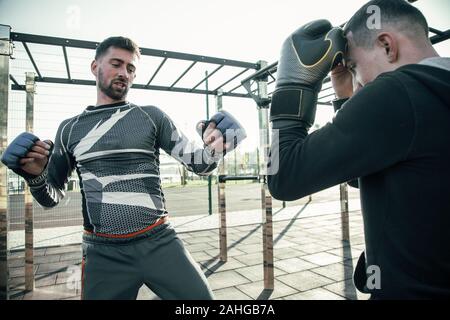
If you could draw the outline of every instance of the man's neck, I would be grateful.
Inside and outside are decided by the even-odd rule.
[[[403,61],[402,60],[402,65],[411,64],[416,64],[420,62],[425,59],[435,57],[439,57],[439,55],[435,49],[430,45],[431,46],[426,46],[422,48],[415,48],[415,50],[412,50],[406,54],[404,55],[408,58]]]
[[[97,99],[96,107],[99,106],[112,104],[116,104],[121,102],[125,103],[127,101],[125,100],[116,100],[102,101],[98,101]]]
[[[122,99],[118,99],[118,100],[110,98],[110,97],[105,95],[101,93],[98,93],[96,105],[97,106],[111,104],[113,104],[126,101],[126,97],[125,97]]]

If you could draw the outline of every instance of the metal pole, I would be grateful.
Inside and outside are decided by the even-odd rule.
[[[234,176],[237,176],[237,162],[236,149],[232,150],[234,151]]]
[[[258,146],[257,151],[257,155],[256,153],[257,159],[257,173],[256,173],[259,177],[260,175],[260,151]]]
[[[212,177],[210,174],[208,177],[208,209],[209,215],[212,215]],[[208,85],[208,71],[206,71],[205,74],[205,78],[206,78],[205,82],[206,90],[206,118],[208,121],[210,117],[209,112],[209,99],[208,90],[209,92]]]
[[[5,300],[9,299],[9,267],[8,263],[9,257],[8,242],[9,220],[7,203],[8,203],[8,186],[7,167],[0,163],[0,300]],[[10,35],[10,26],[0,26],[0,154],[3,154],[7,146],[8,107],[9,77],[9,62],[11,50]]]
[[[351,240],[350,239],[349,228],[349,218],[348,197],[348,190],[347,183],[344,183],[340,184],[340,191],[341,213],[341,220],[342,236],[342,240],[347,241]]]
[[[268,106],[264,106],[258,107],[259,119],[260,145],[259,151],[261,152],[260,159],[260,174],[262,179],[261,191],[262,209],[263,237],[263,251],[264,285],[264,289],[274,290],[274,273],[273,250],[273,234],[272,211],[272,198],[268,189],[267,182],[267,173],[268,157],[270,149],[269,123]],[[259,99],[267,99],[267,79],[262,79],[257,81]],[[258,61],[262,69],[267,66],[267,61]]]
[[[273,249],[273,232],[272,209],[272,198],[268,189],[267,182],[265,178],[261,188],[261,194],[263,201],[263,257],[264,261],[263,265],[264,279],[264,289],[274,290],[274,272]]]
[[[33,226],[33,198],[27,184],[26,183],[24,196],[25,204],[25,291],[33,291],[35,286],[34,271],[34,259]],[[33,132],[34,128],[33,121],[34,123],[34,104],[35,82],[35,73],[31,72],[26,72],[26,132]]]
[[[218,187],[218,202],[220,218],[220,228],[219,232],[220,236],[220,260],[226,263],[227,259],[227,241],[226,218],[226,209],[225,186],[226,182],[219,180]],[[216,101],[217,111],[220,111],[222,108],[223,90],[218,90],[216,97]],[[218,165],[218,176],[225,175],[225,162],[223,158]]]

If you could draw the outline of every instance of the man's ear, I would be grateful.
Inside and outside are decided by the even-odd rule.
[[[387,32],[383,32],[383,33],[378,34],[377,39],[376,41],[378,46],[382,47],[384,51],[389,62],[392,63],[396,62],[398,59],[398,44],[397,40],[391,33]]]
[[[97,66],[98,68],[97,61],[95,60],[93,60],[91,64],[91,71],[94,76],[97,77]]]

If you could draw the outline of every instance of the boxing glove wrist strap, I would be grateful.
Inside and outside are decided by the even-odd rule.
[[[31,179],[26,179],[29,186],[32,187],[38,187],[45,183],[46,179],[47,181],[48,171],[46,167],[43,172],[39,175]]]
[[[289,86],[285,86],[276,90],[273,95],[270,113],[270,121],[279,120],[295,120],[313,124],[314,121],[316,104],[319,90],[312,90],[312,88],[296,86],[293,85]]]

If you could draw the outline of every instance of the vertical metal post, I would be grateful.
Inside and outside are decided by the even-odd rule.
[[[33,199],[28,185],[26,184],[24,198],[25,202],[25,291],[33,291],[35,283],[34,274],[34,263],[33,222]],[[34,128],[33,121],[34,123],[34,104],[35,82],[35,73],[31,72],[26,72],[26,132],[33,132]]]
[[[263,237],[263,257],[264,261],[263,265],[264,271],[264,289],[274,290],[274,284],[273,239],[272,206],[272,198],[268,189],[267,182],[267,173],[268,157],[270,149],[269,121],[268,110],[268,106],[258,107],[259,119],[260,145],[259,151],[261,152],[260,157],[260,173],[262,182],[261,189],[262,209]],[[257,81],[258,89],[258,94],[260,99],[267,99],[267,79],[261,79]],[[258,61],[262,69],[267,66],[267,61]]]
[[[260,151],[258,146],[256,155],[257,157],[257,171],[256,175],[260,176]]]
[[[235,176],[239,175],[237,173],[237,153],[236,151],[237,149],[232,150],[234,151],[234,174]]]
[[[227,240],[226,217],[226,207],[225,186],[226,182],[219,179],[218,188],[218,201],[220,220],[220,228],[219,232],[220,236],[220,261],[227,262]],[[223,90],[218,90],[216,97],[216,103],[217,111],[221,111],[223,104]],[[223,158],[218,165],[218,176],[221,176],[225,174],[225,162]]]
[[[261,195],[264,202],[263,209],[263,215],[264,219],[263,224],[263,256],[264,262],[263,266],[264,270],[264,289],[274,289],[274,273],[273,250],[273,233],[272,210],[272,198],[268,189],[267,185],[267,181],[265,178],[261,190]]]
[[[9,257],[8,242],[9,220],[7,204],[8,202],[8,184],[7,167],[0,163],[0,300],[5,300],[9,299],[9,267],[8,263]],[[9,79],[9,62],[11,50],[10,35],[10,27],[1,25],[0,28],[0,154],[3,154],[7,146],[8,105]]]
[[[212,215],[212,177],[210,174],[208,177],[208,211],[209,215]],[[206,71],[205,74],[205,78],[206,78],[205,82],[206,90],[206,118],[208,121],[210,117],[209,112],[209,99],[208,90],[209,92],[208,85],[208,71]]]
[[[350,239],[349,228],[349,218],[348,197],[348,190],[347,183],[344,183],[340,184],[340,192],[341,214],[341,220],[342,236],[342,240],[347,241],[351,240]]]

